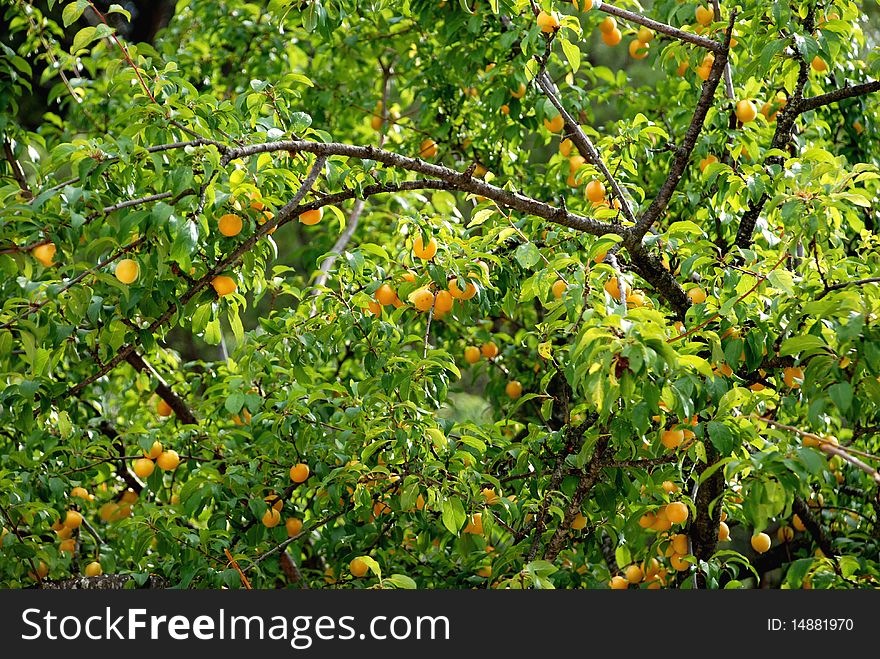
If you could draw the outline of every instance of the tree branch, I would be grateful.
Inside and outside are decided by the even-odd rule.
[[[801,112],[805,112],[843,100],[880,91],[880,81],[871,81],[851,86],[847,86],[819,95],[803,99],[801,106]]]
[[[651,19],[639,14],[625,10],[604,2],[595,2],[592,8],[612,15],[627,21],[635,23],[679,40],[690,43],[717,53],[723,52],[723,44],[699,35],[684,31],[667,24]]]
[[[175,413],[177,417],[183,424],[197,425],[198,421],[193,412],[186,402],[175,393],[168,385],[157,371],[148,363],[136,351],[132,351],[125,359],[136,371],[148,373],[157,382],[155,390],[158,396],[167,403]]]
[[[4,136],[3,147],[6,160],[8,161],[12,170],[12,174],[22,191],[27,198],[33,198],[33,194],[28,183],[23,169],[20,163],[15,157],[12,145],[9,139]]]
[[[504,190],[464,173],[439,165],[432,164],[419,159],[401,155],[371,146],[362,146],[337,143],[324,143],[299,140],[255,144],[229,150],[221,162],[222,166],[235,159],[275,151],[303,152],[327,156],[341,156],[374,161],[436,178],[449,184],[448,188],[483,196],[494,200],[500,205],[545,219],[557,224],[595,235],[601,235],[617,232],[613,225],[573,213],[515,192]]]
[[[572,142],[584,158],[596,167],[608,182],[613,192],[613,198],[620,202],[622,211],[627,220],[632,223],[636,222],[635,216],[619,184],[602,159],[598,150],[577,122],[566,109],[559,99],[558,91],[546,71],[542,69],[536,78],[537,84],[558,111],[563,118],[565,127],[565,134]]]
[[[577,514],[581,511],[581,504],[599,478],[604,464],[604,456],[607,449],[609,440],[607,435],[600,435],[595,446],[592,456],[579,480],[563,519],[545,549],[543,559],[553,562],[562,549],[572,522]]]
[[[797,514],[808,531],[825,555],[830,558],[836,555],[831,542],[818,521],[807,504],[801,497],[796,495],[793,500],[792,509],[793,513]]]
[[[880,283],[880,277],[868,277],[870,278],[859,279],[827,285],[825,289],[816,296],[816,300],[821,299],[831,292],[843,289],[849,286],[857,286],[875,283]]]

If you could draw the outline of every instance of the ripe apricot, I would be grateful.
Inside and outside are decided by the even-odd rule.
[[[601,21],[598,27],[600,31],[604,34],[610,33],[617,28],[617,24],[615,18],[608,16]]]
[[[644,576],[642,568],[634,564],[627,567],[624,571],[624,576],[627,582],[631,584],[636,584],[642,581]]]
[[[166,417],[170,416],[173,412],[173,410],[169,404],[163,399],[159,399],[157,403],[157,414],[161,417]]]
[[[148,478],[153,472],[155,468],[155,463],[150,458],[140,458],[133,461],[133,472],[140,478]]]
[[[718,158],[714,154],[710,154],[704,158],[700,161],[700,165],[699,165],[701,173],[710,165],[719,162]]]
[[[240,216],[233,214],[225,214],[218,219],[218,228],[221,234],[227,237],[233,237],[239,234],[243,227],[243,222]],[[260,202],[252,202],[251,204],[252,208],[254,204]]]
[[[212,286],[217,294],[220,297],[234,293],[237,289],[236,282],[231,277],[223,275],[218,275],[212,279]]]
[[[389,284],[382,284],[374,293],[374,297],[376,301],[385,306],[393,304],[396,299],[397,301],[397,295],[394,289]]]
[[[266,504],[274,508],[280,512],[283,508],[284,502],[282,498],[278,495],[274,493],[270,493],[263,498]]]
[[[434,295],[428,288],[420,288],[409,294],[409,301],[414,305],[417,310],[424,312],[430,310],[434,304]]]
[[[312,226],[317,224],[321,221],[323,213],[323,208],[319,208],[306,211],[299,215],[299,222],[308,226]]]
[[[677,534],[672,537],[670,543],[675,553],[680,554],[688,554],[689,542],[687,535],[683,534]]]
[[[151,446],[149,451],[144,451],[144,456],[154,460],[159,457],[163,451],[163,445],[158,440],[153,442]]]
[[[609,583],[609,587],[612,589],[628,589],[629,583],[625,577],[617,575],[617,576],[612,577]]]
[[[90,500],[91,498],[88,492],[85,488],[77,486],[73,488],[70,493],[70,498],[79,498],[87,500]]]
[[[787,526],[780,526],[777,532],[777,537],[780,544],[783,544],[790,541],[794,538],[794,531],[791,527]]]
[[[436,254],[438,247],[436,240],[431,236],[426,246],[423,242],[422,236],[420,235],[414,239],[413,250],[414,256],[422,260],[428,261],[433,259]]]
[[[536,21],[538,25],[543,33],[552,33],[559,29],[560,24],[555,12],[547,12],[541,11],[537,17]]]
[[[454,299],[450,292],[445,290],[442,290],[437,292],[436,296],[434,298],[434,310],[438,317],[443,315],[450,311],[453,307]]]
[[[122,259],[116,266],[114,272],[117,279],[124,284],[131,284],[139,277],[139,266],[133,259]]]
[[[310,472],[309,466],[303,463],[298,463],[291,467],[289,474],[291,480],[295,483],[303,483],[309,478]]]
[[[792,525],[796,531],[801,532],[805,532],[806,528],[803,522],[799,516],[796,513],[792,518]]]
[[[482,355],[488,359],[492,359],[499,355],[499,348],[494,342],[490,341],[481,346],[480,350],[481,350]]]
[[[804,378],[804,371],[799,367],[786,367],[783,371],[783,380],[789,388],[799,388]]]
[[[597,179],[593,179],[586,186],[585,190],[587,198],[592,202],[596,203],[604,201],[606,192],[604,184]]]
[[[679,447],[684,440],[684,434],[683,430],[669,429],[663,431],[661,434],[661,442],[665,448],[672,450]]]
[[[32,256],[40,262],[44,267],[49,267],[54,265],[54,257],[57,251],[56,245],[51,242],[34,247],[31,252]]]
[[[156,460],[157,465],[164,471],[172,471],[176,469],[180,462],[180,458],[176,451],[172,450],[163,450],[163,451]]]
[[[617,277],[612,277],[606,281],[603,287],[606,292],[615,300],[619,300],[621,291],[620,292],[619,282]]]
[[[103,574],[103,569],[99,561],[94,561],[88,564],[87,564],[84,570],[85,577],[94,577],[99,576]]]
[[[647,529],[652,527],[655,523],[657,519],[656,515],[652,512],[647,512],[640,517],[639,521],[639,525],[643,528]]]
[[[561,114],[557,114],[552,117],[545,117],[543,121],[545,128],[552,133],[557,133],[561,131],[564,127],[564,119]]]
[[[627,293],[626,302],[628,308],[636,308],[645,306],[646,302],[646,298],[643,291],[639,290],[632,290]]]
[[[431,138],[426,138],[421,143],[419,149],[419,156],[423,158],[430,159],[435,158],[438,152],[437,144]]]
[[[285,526],[289,537],[293,537],[299,534],[302,529],[303,525],[303,521],[298,518],[288,518],[285,523]]]
[[[566,283],[560,279],[555,281],[551,288],[552,294],[556,299],[560,299],[566,291],[567,287]]]
[[[703,26],[709,26],[714,20],[714,12],[712,8],[705,6],[698,6],[695,11],[695,18],[698,23]]]
[[[349,570],[352,575],[356,578],[361,578],[365,576],[369,570],[369,566],[366,562],[359,558],[355,558],[350,562],[349,566]]]
[[[769,550],[771,546],[771,540],[768,534],[762,532],[751,537],[751,546],[757,553],[762,554]]]
[[[622,38],[622,34],[619,29],[615,28],[610,31],[602,33],[602,40],[606,45],[611,46],[616,46],[621,42]]]
[[[744,124],[754,121],[758,113],[756,105],[750,100],[745,99],[739,101],[736,106],[735,113],[738,120]]]
[[[475,513],[468,522],[463,531],[464,533],[476,535],[483,535],[482,513]]]
[[[728,525],[723,521],[719,522],[718,540],[719,542],[728,541],[730,538],[730,530]]]
[[[689,513],[687,506],[683,503],[679,502],[672,502],[666,506],[666,515],[670,522],[674,524],[679,524],[683,523],[687,520]]]
[[[448,282],[448,289],[451,295],[456,299],[469,300],[475,296],[477,292],[477,288],[471,281],[467,281],[464,292],[458,287],[457,278],[451,278]],[[468,277],[475,278],[475,274],[469,273]]]
[[[522,394],[523,389],[521,383],[517,380],[513,380],[508,382],[505,388],[505,392],[510,398],[515,400],[519,398]]]
[[[688,289],[687,294],[693,304],[698,304],[703,303],[707,298],[706,291],[699,287]]]
[[[266,510],[262,517],[261,521],[264,526],[268,528],[273,528],[279,524],[281,519],[280,514],[275,508],[271,507]]]
[[[571,529],[576,530],[581,530],[586,527],[587,519],[582,513],[578,513],[574,518],[571,523]]]
[[[78,528],[82,524],[83,520],[82,515],[78,512],[74,510],[69,510],[66,514],[63,524],[66,528],[74,529]]]
[[[828,70],[828,66],[826,62],[818,55],[813,58],[811,62],[811,66],[814,71],[819,72],[824,72]]]
[[[662,486],[663,490],[667,493],[676,493],[680,490],[679,486],[671,481],[667,480],[662,482]]]
[[[630,56],[637,60],[645,59],[648,55],[648,45],[637,39],[631,41],[628,48]]]
[[[637,35],[638,40],[645,44],[650,43],[654,39],[654,35],[653,31],[646,27],[643,26],[639,28]]]

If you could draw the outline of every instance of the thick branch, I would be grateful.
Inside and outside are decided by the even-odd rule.
[[[196,425],[198,422],[193,412],[186,402],[175,393],[168,385],[157,371],[149,364],[145,361],[141,355],[133,350],[125,359],[136,371],[148,373],[157,383],[155,388],[157,395],[170,406],[182,423]]]
[[[793,501],[792,508],[793,513],[797,514],[808,531],[825,555],[830,558],[836,554],[828,537],[818,521],[805,501],[799,496],[795,496]]]
[[[230,149],[221,163],[225,164],[234,159],[273,151],[303,152],[327,156],[340,156],[380,162],[386,165],[422,174],[442,180],[449,184],[451,189],[483,196],[496,201],[499,205],[539,217],[560,225],[595,235],[601,235],[617,232],[610,224],[576,214],[515,192],[510,192],[458,171],[370,146],[361,146],[338,143],[322,143],[307,141],[277,141]]]
[[[703,88],[684,138],[676,151],[666,179],[651,204],[635,225],[633,232],[640,240],[660,217],[667,207],[684,173],[703,126],[718,86],[727,65],[730,39],[736,14],[735,9],[731,14],[723,48],[715,58],[707,80],[703,84]]]
[[[868,94],[875,92],[880,91],[880,81],[871,81],[869,82],[845,87],[823,94],[804,99],[801,107],[803,112],[814,110],[822,106],[831,104],[846,99]]]
[[[717,53],[723,52],[722,44],[713,40],[679,29],[667,24],[656,21],[646,17],[603,2],[594,2],[594,9],[607,13],[627,21],[641,25],[660,33],[707,49]]]
[[[598,480],[604,465],[604,456],[608,447],[608,436],[600,436],[597,442],[592,456],[584,472],[581,476],[575,491],[565,512],[564,517],[545,549],[543,559],[553,562],[562,549],[566,539],[572,522],[581,509],[581,505],[584,499]]]
[[[696,511],[693,522],[690,527],[690,534],[693,554],[699,561],[708,561],[714,553],[718,538],[721,508],[720,501],[724,486],[723,469],[715,467],[720,456],[712,444],[707,442],[705,445],[707,460],[697,468],[697,480],[701,479],[704,473],[711,468],[716,468],[708,477],[699,484],[694,500]],[[699,573],[696,582],[698,587],[705,587],[704,577]]]

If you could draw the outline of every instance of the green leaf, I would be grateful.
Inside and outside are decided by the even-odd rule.
[[[444,499],[441,503],[441,517],[443,525],[453,534],[458,535],[459,531],[465,525],[466,516],[463,505],[460,499],[456,497],[451,497]]]
[[[581,52],[578,46],[565,39],[561,39],[560,41],[563,51],[571,66],[573,74],[577,72],[580,66],[581,60]]]
[[[796,355],[817,349],[828,349],[828,346],[822,338],[812,335],[803,335],[786,339],[781,345],[779,352],[780,356]]]
[[[521,245],[515,250],[515,257],[518,263],[525,269],[529,269],[536,265],[540,259],[540,253],[538,249],[533,243],[529,242]]]
[[[394,574],[382,581],[384,586],[389,586],[399,589],[407,589],[412,590],[417,589],[417,585],[415,581],[406,575],[398,574]]]
[[[853,398],[853,390],[851,385],[847,382],[840,382],[829,387],[828,392],[835,405],[844,413],[848,412],[852,404]]]
[[[732,433],[730,429],[725,424],[714,421],[710,421],[707,425],[707,429],[711,443],[723,457],[729,455],[739,446],[740,442],[738,437]]]
[[[76,54],[81,49],[90,43],[95,37],[97,30],[97,28],[90,26],[81,29],[77,32],[73,39],[70,51],[72,54]]]
[[[64,27],[69,27],[74,22],[78,20],[89,3],[87,0],[77,0],[76,2],[72,2],[65,6],[62,12],[62,19]]]
[[[792,273],[786,270],[777,269],[770,272],[767,278],[770,283],[776,288],[781,290],[789,295],[794,295],[795,293],[793,277]]]

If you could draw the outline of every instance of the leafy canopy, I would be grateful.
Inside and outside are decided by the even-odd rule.
[[[151,44],[127,40],[128,13],[119,4],[6,2],[7,35],[0,47],[3,159],[0,222],[0,584],[15,587],[101,570],[186,587],[326,587],[745,587],[870,587],[878,585],[880,374],[878,194],[880,56],[876,10],[848,1],[723,3],[718,14],[694,3],[658,0],[647,7],[492,0],[485,2],[182,2]]]

